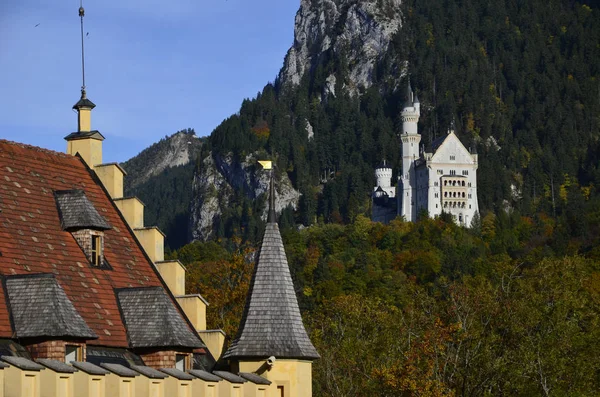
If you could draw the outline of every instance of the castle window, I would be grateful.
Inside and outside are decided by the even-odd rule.
[[[456,171],[454,170],[450,170],[450,175],[456,175]]]
[[[438,176],[439,175],[443,175],[443,170],[439,169],[437,171]]]
[[[471,199],[472,197],[472,195],[470,194],[468,194],[468,198]]]
[[[438,193],[435,193],[435,198],[438,198]]]
[[[465,194],[463,191],[462,196],[464,198],[465,198]]]
[[[434,186],[437,187],[438,186],[438,182],[436,182],[438,181],[434,182]]]
[[[469,187],[471,187],[471,183],[469,181],[468,186]]]
[[[471,209],[471,205],[469,205],[469,209]]]
[[[465,186],[465,181],[462,181],[462,186]]]
[[[463,170],[462,173],[462,175],[467,176],[468,174],[468,170]]]
[[[463,221],[463,215],[461,214],[459,214],[459,222],[462,223]]]
[[[456,186],[456,181],[454,181],[456,180],[452,181],[452,186]]]
[[[450,160],[453,161],[455,160],[455,156],[454,155],[450,155]]]

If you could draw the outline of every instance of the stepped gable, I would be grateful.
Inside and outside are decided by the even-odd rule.
[[[271,178],[270,197],[270,207],[268,221],[249,289],[247,300],[238,332],[230,347],[224,355],[223,359],[258,358],[266,358],[272,356],[279,358],[310,359],[318,359],[319,355],[309,339],[303,324],[284,248],[275,215],[273,180]]]
[[[16,330],[12,328],[4,281],[11,276],[43,273],[52,275],[78,314],[98,338],[91,341],[94,345],[116,347],[129,347],[125,326],[120,316],[115,289],[142,287],[164,287],[159,276],[99,181],[80,158],[27,145],[0,140],[0,275],[4,279],[0,286],[0,338],[14,338]],[[112,269],[93,267],[71,233],[63,230],[54,191],[82,190],[93,207],[111,228],[104,231],[104,256]],[[171,302],[191,333],[196,334],[188,325],[173,298],[169,295]]]

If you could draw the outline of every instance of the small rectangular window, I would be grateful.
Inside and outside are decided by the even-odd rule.
[[[185,371],[186,367],[185,363],[186,359],[186,355],[177,354],[176,357],[176,359],[175,368],[182,371]]]
[[[96,266],[100,266],[101,264],[102,252],[101,236],[96,235],[92,235],[91,260],[92,265]]]
[[[277,386],[278,396],[279,397],[284,397],[285,395],[284,390],[284,386]]]
[[[81,352],[81,346],[67,345],[65,347],[65,363],[69,363],[72,361],[82,361]]]
[[[455,160],[455,156],[454,155],[450,155],[450,159],[451,161]]]

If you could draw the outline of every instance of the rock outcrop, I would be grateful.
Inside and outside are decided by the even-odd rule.
[[[300,8],[296,15],[294,37],[294,43],[288,52],[279,78],[283,84],[298,85],[305,74],[317,64],[321,55],[331,49],[336,57],[343,53],[348,61],[348,83],[346,87],[352,95],[370,87],[373,81],[372,76],[377,63],[387,51],[390,41],[401,25],[400,0],[302,0]],[[328,79],[328,92],[335,95],[332,87],[335,83],[335,77]]]
[[[126,180],[126,190],[132,190],[148,181],[152,177],[158,175],[166,169],[178,166],[186,165],[195,160],[196,155],[199,153],[202,143],[202,139],[198,138],[192,130],[181,131],[163,139],[144,150],[139,154],[126,162],[122,164],[124,168],[128,173]]]
[[[255,155],[248,155],[242,163],[234,161],[232,155],[222,156],[214,154],[203,159],[201,167],[194,176],[193,185],[193,198],[190,209],[190,236],[192,240],[207,240],[212,236],[216,220],[222,215],[223,211],[230,203],[235,190],[242,190],[250,199],[256,199],[268,192],[269,182],[269,173],[261,170],[257,163]],[[276,212],[280,213],[285,208],[291,205],[296,210],[300,196],[299,192],[295,190],[286,174],[279,175],[276,173],[275,183],[276,195]],[[266,221],[267,209],[265,205],[262,214],[262,219]]]

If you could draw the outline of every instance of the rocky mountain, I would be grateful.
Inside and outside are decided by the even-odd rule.
[[[425,147],[446,131],[452,122],[463,144],[479,152],[478,193],[481,213],[515,210],[530,217],[542,211],[558,218],[595,194],[600,183],[600,113],[599,88],[600,30],[598,5],[592,1],[570,2],[533,0],[528,2],[462,0],[441,2],[436,0],[302,0],[295,20],[294,41],[276,81],[266,86],[256,98],[243,101],[240,111],[222,122],[201,147],[196,161],[179,167],[171,165],[186,161],[183,135],[178,146],[162,141],[142,159],[127,163],[132,192],[136,189],[157,221],[173,228],[181,241],[238,236],[251,240],[257,236],[264,220],[266,179],[254,163],[258,158],[275,160],[282,214],[280,220],[288,225],[326,222],[349,223],[360,214],[370,215],[373,167],[385,158],[397,174],[401,165],[397,126],[408,76],[422,103],[419,127]],[[177,211],[167,208],[177,202]]]
[[[205,139],[197,137],[193,129],[187,129],[166,137],[143,151],[133,158],[122,164],[127,173],[124,183],[125,196],[138,196],[145,204],[144,216],[146,225],[156,225],[167,234],[167,246],[174,249],[188,242],[188,223],[190,202],[192,198],[192,183],[196,161],[200,155]]]
[[[281,83],[297,86],[305,75],[315,68],[324,56],[345,57],[348,67],[347,80],[341,85],[352,94],[362,92],[373,84],[373,75],[378,63],[387,51],[393,36],[402,27],[400,0],[302,0],[295,20],[294,43],[288,52],[280,76]],[[335,94],[337,75],[332,73],[327,76],[326,93]]]
[[[193,129],[186,129],[178,132],[170,136],[167,136],[144,150],[136,156],[122,164],[121,164],[128,173],[125,183],[126,196],[134,189],[148,181],[150,178],[158,175],[166,169],[181,166],[187,165],[194,161],[200,150],[202,144],[202,140],[196,136]]]
[[[261,204],[266,202],[266,195],[269,185],[270,175],[268,171],[261,170],[257,163],[257,154],[248,155],[242,162],[235,161],[232,155],[224,156],[216,154],[204,157],[194,176],[193,185],[194,198],[191,203],[189,228],[192,240],[206,240],[214,236],[217,226],[225,212],[233,206],[235,191],[242,191],[248,199],[252,201],[261,200]],[[288,174],[276,174],[275,182],[276,198],[276,212],[280,213],[287,207],[297,209],[300,196],[299,192],[294,189],[287,175]],[[266,220],[268,207],[262,204],[259,209],[262,222]]]

